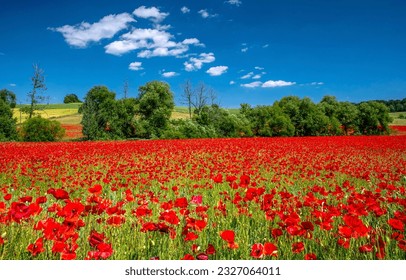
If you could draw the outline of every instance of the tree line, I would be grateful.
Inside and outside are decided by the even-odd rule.
[[[83,133],[88,140],[105,139],[132,139],[136,138],[151,139],[215,138],[222,137],[243,137],[300,136],[345,135],[361,134],[368,135],[390,134],[389,124],[392,120],[389,114],[389,108],[380,102],[372,101],[355,104],[348,102],[340,102],[333,96],[325,96],[317,105],[309,98],[300,98],[296,96],[287,96],[269,106],[259,106],[253,107],[248,104],[242,104],[235,114],[217,104],[212,90],[203,85],[193,88],[189,81],[184,86],[183,99],[188,111],[188,118],[178,119],[170,119],[175,106],[173,94],[168,84],[160,81],[152,81],[139,88],[139,95],[135,98],[125,98],[116,100],[114,93],[104,86],[95,86],[87,93],[80,111],[83,115],[82,123],[83,127]]]
[[[333,96],[325,96],[319,103],[315,103],[309,98],[302,98],[295,96],[287,96],[267,106],[252,106],[248,104],[242,104],[237,112],[232,112],[220,106],[217,101],[215,92],[203,83],[195,87],[188,81],[183,86],[183,103],[187,106],[188,118],[171,119],[175,107],[174,96],[168,84],[160,81],[151,81],[140,87],[137,98],[128,98],[126,93],[122,99],[116,99],[116,94],[104,86],[96,86],[88,91],[79,110],[82,115],[83,134],[86,140],[113,139],[174,139],[197,138],[240,137],[305,136],[338,135],[351,135],[356,134],[371,135],[390,134],[389,124],[392,120],[389,114],[390,109],[382,101],[370,101],[357,104],[346,102],[340,102]],[[11,112],[16,105],[16,95],[7,89],[0,90],[0,141],[52,141],[60,139],[64,132],[58,122],[41,118],[35,114],[44,98],[41,94],[46,88],[42,70],[34,64],[34,74],[32,78],[33,89],[27,94],[30,104],[20,110],[28,115],[28,119],[17,131],[16,120]],[[76,95],[70,94],[64,98],[64,103],[81,102]]]

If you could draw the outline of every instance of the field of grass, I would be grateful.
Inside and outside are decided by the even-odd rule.
[[[406,126],[406,119],[400,119],[399,116],[401,115],[406,116],[406,112],[396,112],[394,113],[390,113],[390,115],[393,119],[392,123],[390,124],[395,125],[402,126]]]

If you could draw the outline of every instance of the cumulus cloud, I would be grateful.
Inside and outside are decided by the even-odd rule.
[[[249,73],[241,77],[241,79],[248,79],[252,77],[254,73],[253,72],[249,72]]]
[[[190,11],[190,9],[188,7],[184,6],[181,8],[181,12],[184,14],[191,12]]]
[[[255,69],[258,70],[264,70],[264,68],[262,67],[256,66]]]
[[[218,15],[216,14],[211,14],[206,10],[208,9],[201,9],[203,10],[199,10],[198,13],[202,16],[200,17],[207,19],[205,18],[210,18],[215,17]]]
[[[259,87],[262,85],[262,82],[258,81],[254,81],[256,82],[253,82],[245,84],[241,84],[242,87],[250,88],[254,88]]]
[[[184,63],[185,69],[185,70],[189,72],[198,70],[202,68],[203,64],[211,63],[215,61],[215,58],[213,53],[202,53],[198,56],[200,57],[193,57],[189,59],[190,60]]]
[[[141,18],[148,19],[156,23],[162,22],[169,14],[170,13],[166,13],[160,12],[160,10],[158,8],[154,7],[148,8],[144,6],[141,6],[133,11],[133,14],[138,17]]]
[[[227,72],[228,68],[228,66],[218,66],[214,67],[208,68],[210,69],[205,72],[207,73],[211,76],[219,76]]]
[[[80,48],[86,48],[90,42],[97,42],[103,39],[110,39],[120,31],[127,28],[128,24],[135,21],[131,15],[127,13],[123,13],[121,14],[113,15],[109,15],[104,17],[99,21],[92,24],[85,22],[83,22],[77,25],[65,25],[61,27],[53,28],[48,28],[53,31],[60,32],[64,36],[65,40],[69,45]]]
[[[162,76],[166,78],[170,78],[178,75],[178,73],[174,72],[164,72],[163,71]]]
[[[121,55],[134,50],[140,50],[137,57],[148,58],[158,56],[178,56],[188,51],[190,45],[202,46],[202,45],[198,39],[194,38],[185,39],[183,42],[176,42],[172,40],[174,36],[167,31],[155,29],[138,29],[140,28],[132,30],[132,31],[121,36],[119,40],[111,43],[105,46],[106,53],[117,55]]]
[[[235,83],[235,81],[230,81],[229,83],[230,85],[234,85]]]
[[[257,74],[253,76],[252,75],[252,79],[260,79],[262,76],[258,74]]]
[[[265,88],[273,88],[280,87],[291,86],[297,84],[294,82],[288,82],[280,80],[276,81],[270,80],[262,84],[262,87]]]
[[[239,0],[229,0],[225,2],[231,5],[234,5],[239,6],[243,3]]]
[[[247,52],[248,51],[248,47],[244,48],[243,49],[242,47],[241,52]]]
[[[142,66],[142,62],[132,62],[131,64],[130,62],[129,69],[134,71],[138,71],[144,69],[140,66]]]

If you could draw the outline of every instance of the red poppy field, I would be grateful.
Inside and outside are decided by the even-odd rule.
[[[25,259],[159,259],[163,260],[192,259],[228,260],[235,259],[271,259],[370,260],[375,259],[406,260],[406,136],[352,137],[268,138],[196,140],[34,143],[0,143],[0,259],[20,260]]]

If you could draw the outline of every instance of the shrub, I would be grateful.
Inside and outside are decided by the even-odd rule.
[[[50,120],[38,116],[27,120],[22,126],[21,131],[21,137],[23,141],[34,142],[46,142],[55,141],[60,139],[64,136],[65,130],[61,126],[59,122]]]

